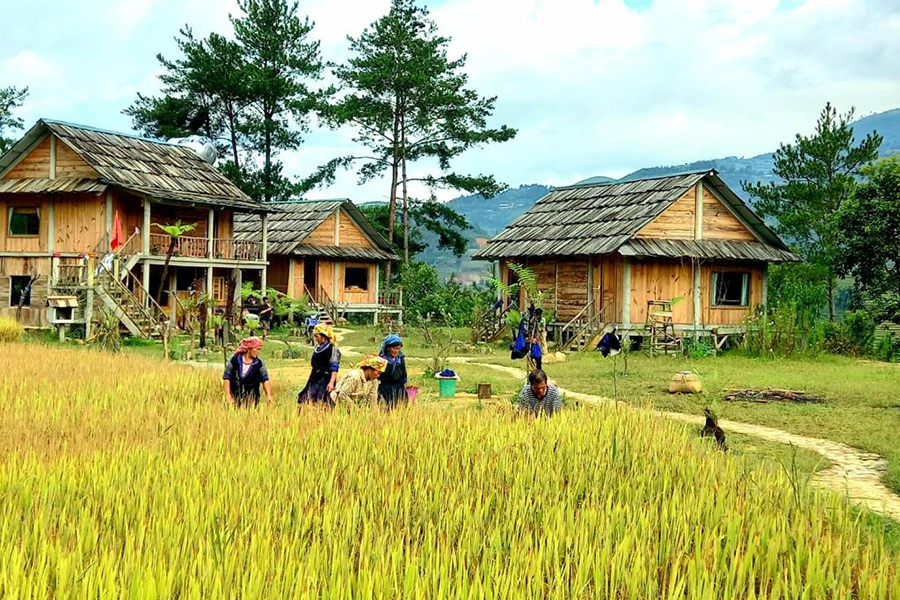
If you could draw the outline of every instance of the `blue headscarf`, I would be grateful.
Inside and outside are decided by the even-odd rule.
[[[395,333],[391,333],[385,337],[381,345],[380,353],[382,357],[387,358],[390,362],[391,360],[387,352],[387,348],[395,346],[401,346],[403,345],[401,337]],[[397,357],[402,356],[402,353]]]

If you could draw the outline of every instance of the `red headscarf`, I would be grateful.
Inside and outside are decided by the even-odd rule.
[[[252,336],[242,340],[239,346],[235,352],[236,355],[242,355],[247,353],[251,350],[255,348],[262,348],[263,344],[262,339],[256,336]]]

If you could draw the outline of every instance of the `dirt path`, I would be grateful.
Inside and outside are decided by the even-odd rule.
[[[811,480],[812,484],[847,497],[851,502],[862,505],[874,512],[900,520],[900,497],[885,486],[881,480],[888,463],[877,454],[868,453],[846,445],[828,440],[803,436],[763,426],[734,421],[720,420],[719,424],[724,430],[756,437],[769,441],[792,445],[819,453],[831,462],[832,466],[815,474]],[[524,369],[480,362],[473,357],[457,357],[449,359],[453,362],[468,362],[492,369],[520,379],[524,379]],[[559,390],[567,396],[586,403],[610,405],[614,402],[610,398],[571,391],[560,387]],[[654,411],[660,416],[700,426],[704,423],[704,417],[668,411]]]

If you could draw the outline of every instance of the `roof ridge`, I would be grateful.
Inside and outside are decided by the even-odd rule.
[[[616,180],[608,182],[603,182],[579,184],[575,184],[564,186],[553,187],[551,191],[597,187],[609,187],[617,185],[625,185],[625,184],[681,177],[687,175],[697,175],[718,174],[717,170],[713,168],[701,170],[676,172],[671,174],[652,177],[647,177],[625,180]]]
[[[70,122],[55,119],[41,118],[38,121],[50,126],[52,124],[99,133],[121,137],[125,137],[150,143],[182,148],[192,150],[179,144],[146,137],[136,134],[120,132],[102,128]]]
[[[341,202],[339,203],[353,202],[348,198],[335,198],[331,199],[295,199],[280,201],[271,202],[271,204],[302,204],[325,203],[330,203]]]

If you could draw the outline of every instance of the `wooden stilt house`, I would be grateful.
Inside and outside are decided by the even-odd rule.
[[[613,326],[626,333],[641,334],[655,329],[665,336],[680,337],[687,332],[727,334],[740,331],[751,309],[766,302],[767,264],[800,260],[778,237],[712,170],[622,183],[561,187],[550,192],[474,254],[475,259],[499,261],[501,278],[512,281],[509,263],[527,266],[535,272],[546,309],[553,314],[550,332],[562,346],[585,345]],[[524,306],[528,299],[522,296],[516,300]]]
[[[103,312],[113,314],[132,335],[148,337],[158,334],[160,320],[177,319],[179,301],[198,291],[207,291],[221,307],[226,304],[226,281],[234,277],[238,295],[243,274],[265,280],[268,207],[248,197],[192,149],[79,125],[44,119],[37,122],[0,160],[0,315],[13,315],[28,326],[84,324],[90,336],[91,323]],[[196,225],[194,230],[178,239],[165,282],[161,278],[170,237],[157,226],[177,222]],[[235,214],[248,214],[257,224],[259,240],[239,241],[232,235]],[[161,286],[165,292],[158,303],[153,297]]]
[[[307,297],[319,313],[331,319],[350,313],[371,314],[376,324],[380,315],[391,315],[402,321],[402,291],[383,288],[380,281],[381,266],[386,262],[399,260],[388,242],[374,230],[356,205],[348,199],[329,200],[302,200],[269,204],[274,211],[269,221],[267,281],[269,286],[293,298]],[[249,242],[260,241],[260,231],[251,214],[235,218],[236,239]]]

